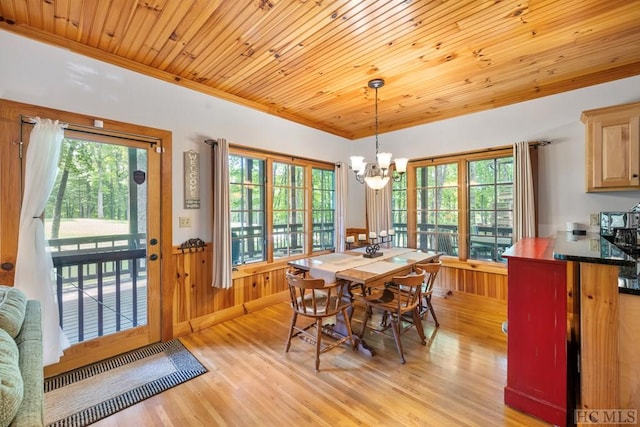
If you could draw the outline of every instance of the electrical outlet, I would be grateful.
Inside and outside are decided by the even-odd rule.
[[[591,213],[593,214],[590,214],[590,226],[598,226],[599,224],[599,214],[595,213]]]
[[[179,227],[182,228],[186,228],[191,227],[191,218],[189,217],[179,217]]]

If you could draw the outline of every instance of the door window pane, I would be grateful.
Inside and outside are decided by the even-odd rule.
[[[58,303],[62,329],[72,344],[147,324],[147,268],[146,264],[148,168],[147,150],[124,145],[110,144],[81,139],[64,138],[63,142],[56,181],[45,210],[45,230],[56,271]]]

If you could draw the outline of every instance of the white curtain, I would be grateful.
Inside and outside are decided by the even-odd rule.
[[[514,173],[514,223],[513,238],[514,242],[526,237],[535,237],[535,231],[536,227],[535,220],[535,203],[533,179],[531,160],[528,142],[521,141],[514,144],[513,150],[515,170]]]
[[[230,221],[229,171],[229,145],[225,139],[218,139],[212,146],[212,178],[213,200],[213,224],[212,228],[213,260],[213,276],[212,286],[226,289],[232,287],[232,251]]]
[[[42,310],[44,365],[56,364],[69,344],[60,327],[57,302],[55,290],[56,283],[53,279],[53,265],[51,255],[47,247],[42,216],[56,178],[60,150],[64,136],[63,125],[57,121],[36,118],[27,149],[25,165],[25,179],[24,192],[21,209],[15,279],[15,287],[23,291],[28,298],[40,301]]]
[[[366,188],[366,201],[367,223],[369,232],[374,232],[379,235],[380,231],[392,228],[391,215],[391,206],[392,184],[390,181],[385,187],[379,190],[374,190],[370,188],[365,184]]]
[[[336,195],[335,226],[335,247],[337,252],[343,252],[345,248],[346,218],[348,195],[348,167],[343,161],[335,165]]]

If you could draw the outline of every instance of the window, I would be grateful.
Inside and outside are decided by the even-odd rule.
[[[312,170],[312,214],[313,218],[312,229],[312,238],[313,250],[329,250],[335,247],[334,243],[335,225],[334,217],[335,211],[335,174],[334,170],[329,170],[314,168]]]
[[[469,175],[469,240],[470,258],[500,261],[504,261],[501,255],[512,243],[513,215],[513,157],[505,157],[472,161],[468,161]]]
[[[392,227],[395,231],[394,246],[399,247],[407,247],[407,180],[407,175],[405,172],[399,181],[392,181]]]
[[[407,230],[407,245],[426,250],[433,250],[462,259],[473,259],[503,262],[502,254],[512,243],[514,189],[513,185],[514,165],[511,147],[487,151],[412,162],[406,176],[407,182],[393,183],[392,212],[395,230]]]
[[[335,180],[333,165],[258,151],[232,148],[229,159],[232,247],[232,257],[234,265],[285,259],[292,256],[310,254],[315,251],[328,250],[334,248]]]
[[[273,223],[273,258],[281,258],[305,253],[305,227],[306,205],[305,170],[302,166],[273,162],[273,203],[272,207]]]
[[[232,260],[234,265],[265,260],[265,217],[264,213],[265,203],[265,177],[264,172],[265,160],[229,155],[230,193],[231,228],[232,236]]]
[[[417,228],[417,236],[418,248],[437,251],[454,256],[458,254],[458,163],[448,163],[438,165],[418,167],[415,171],[416,182]]]

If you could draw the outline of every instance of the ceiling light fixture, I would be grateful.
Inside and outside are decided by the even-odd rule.
[[[406,170],[408,158],[399,158],[392,162],[392,158],[392,154],[388,152],[379,152],[378,127],[379,123],[378,118],[378,89],[384,86],[384,79],[373,79],[368,82],[368,87],[375,90],[375,135],[376,163],[366,163],[364,156],[350,156],[350,168],[354,171],[356,179],[361,184],[366,183],[371,189],[378,190],[384,188],[391,178],[395,181],[399,181]],[[390,171],[392,163],[394,164],[394,170]]]

